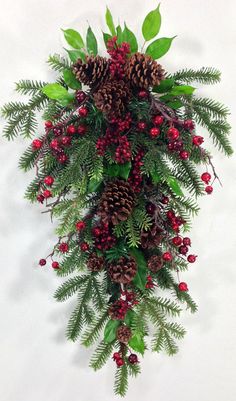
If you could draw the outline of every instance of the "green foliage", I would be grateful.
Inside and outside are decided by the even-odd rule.
[[[68,92],[67,89],[58,83],[51,83],[53,84],[48,84],[44,87],[43,87],[42,91],[48,98],[59,101],[63,106],[66,106],[71,103],[74,99],[74,95]]]
[[[135,332],[132,336],[130,340],[129,341],[129,346],[135,351],[143,355],[145,350],[145,345],[142,333],[138,332]]]
[[[162,57],[168,52],[175,37],[170,38],[165,37],[157,39],[148,46],[146,50],[146,54],[151,56],[154,59],[158,59]]]
[[[115,341],[114,341],[111,343],[106,343],[103,341],[99,344],[91,358],[90,365],[95,371],[101,369],[110,357],[113,351],[115,345]]]
[[[96,38],[90,26],[89,26],[87,31],[86,40],[86,44],[88,53],[92,54],[96,56],[98,51],[97,39]]]
[[[110,319],[107,323],[104,330],[104,342],[107,343],[112,343],[116,338],[116,332],[118,328],[120,325],[120,321],[118,320],[114,320]]]
[[[134,53],[138,51],[138,43],[136,37],[132,31],[128,28],[126,24],[125,23],[125,27],[122,33],[122,41],[126,42],[130,44],[130,49],[131,53]]]
[[[48,59],[48,63],[52,69],[56,71],[61,72],[65,69],[69,69],[70,68],[70,64],[68,60],[64,57],[61,56],[57,54],[53,54],[55,55],[50,55]]]
[[[161,25],[161,15],[159,10],[160,6],[159,4],[158,7],[154,10],[148,13],[148,14],[145,18],[142,27],[142,31],[145,41],[148,41],[152,39],[159,33]]]
[[[63,30],[64,35],[65,39],[70,46],[75,49],[80,49],[84,47],[84,43],[82,38],[80,34],[80,33],[75,30],[71,29],[65,29],[67,30]]]
[[[114,390],[115,394],[119,395],[123,397],[126,393],[128,388],[128,369],[126,365],[121,366],[123,367],[117,369],[116,371],[115,378]]]
[[[202,68],[198,70],[189,69],[185,69],[175,72],[177,73],[172,74],[172,79],[173,77],[175,81],[179,82],[183,82],[188,84],[194,82],[198,82],[202,84],[214,84],[219,82],[220,80],[221,74],[217,69],[210,67],[202,67]]]
[[[106,9],[106,14],[105,16],[107,25],[109,29],[112,36],[115,36],[116,35],[116,31],[115,26],[114,24],[112,15],[108,7]]]
[[[106,322],[108,318],[107,310],[106,309],[104,313],[102,310],[98,316],[99,317],[95,317],[89,328],[83,333],[82,338],[82,344],[87,347],[88,347],[95,343],[98,339],[100,334],[103,329]]]

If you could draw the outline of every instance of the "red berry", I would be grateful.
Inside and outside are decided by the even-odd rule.
[[[162,256],[163,260],[167,262],[171,261],[172,259],[173,258],[171,253],[169,252],[165,252]]]
[[[193,130],[194,128],[194,123],[193,121],[189,119],[190,120],[185,120],[184,123],[184,128],[189,130]]]
[[[173,238],[172,239],[172,243],[176,246],[180,246],[182,243],[182,238],[178,236],[177,236]]]
[[[68,243],[62,242],[63,243],[59,244],[59,251],[63,253],[67,253],[69,251],[69,247]]]
[[[49,190],[44,190],[43,193],[44,198],[46,199],[51,197],[52,195],[51,191]]]
[[[57,261],[53,261],[52,264],[52,268],[55,269],[59,269],[59,263]]]
[[[188,262],[190,263],[194,263],[196,260],[197,256],[195,255],[189,255],[187,258]]]
[[[66,163],[68,159],[67,155],[63,154],[62,154],[58,157],[58,161],[62,164]]]
[[[210,182],[211,178],[211,174],[207,172],[203,173],[201,176],[201,180],[207,184]]]
[[[151,203],[149,203],[146,205],[146,209],[148,213],[148,214],[153,215],[155,213],[156,209],[156,208],[155,204],[154,204],[150,202]]]
[[[81,251],[85,252],[89,250],[89,244],[85,242],[83,242],[80,246]]]
[[[188,291],[188,287],[186,283],[184,282],[180,282],[178,286],[178,287],[181,292],[185,292]]]
[[[37,197],[38,202],[43,203],[45,198],[44,197],[42,194],[39,194]]]
[[[140,131],[144,131],[147,127],[147,123],[143,121],[139,121],[137,125],[137,126]]]
[[[76,98],[79,103],[81,103],[85,100],[86,96],[85,92],[81,91],[83,90],[78,90],[76,93]]]
[[[137,364],[139,362],[138,359],[137,355],[135,354],[130,354],[128,358],[129,363],[132,364]]]
[[[67,136],[63,136],[61,139],[61,144],[65,146],[70,146],[71,144],[71,137]]]
[[[189,157],[190,156],[188,151],[184,150],[182,150],[179,154],[181,159],[183,160],[187,160]]]
[[[138,94],[138,97],[141,99],[146,99],[148,96],[148,92],[145,90],[140,90]]]
[[[149,132],[151,137],[154,138],[155,138],[160,135],[160,129],[156,127],[152,127],[154,128],[151,128]]]
[[[66,128],[68,129],[66,130],[68,135],[72,135],[76,134],[77,130],[75,126],[74,125],[70,125]]]
[[[45,127],[48,128],[48,129],[53,127],[53,123],[50,121],[45,121]]]
[[[184,237],[183,240],[183,244],[186,246],[191,246],[191,241],[189,237]]]
[[[84,229],[86,225],[84,221],[80,221],[76,223],[76,230],[79,231],[83,230]]]
[[[42,266],[46,265],[46,259],[40,259],[39,261],[39,265]]]
[[[173,127],[172,127],[168,129],[167,134],[167,135],[169,139],[174,141],[178,139],[180,134],[178,130],[179,129],[177,129]]]
[[[59,148],[59,141],[57,139],[53,139],[50,144],[50,148],[56,150]]]
[[[162,125],[164,121],[164,118],[162,116],[158,115],[156,116],[154,116],[152,120],[152,121],[154,125]]]
[[[63,128],[61,126],[57,126],[53,128],[53,131],[54,135],[58,137],[62,135],[63,131]]]
[[[51,176],[46,176],[44,179],[44,181],[45,185],[49,186],[53,186],[52,185],[54,182],[54,178]]]
[[[77,133],[82,136],[83,135],[85,134],[87,130],[87,126],[82,124],[80,124],[77,129]]]
[[[120,353],[116,352],[113,354],[113,360],[115,361],[121,358]]]
[[[207,194],[211,194],[213,191],[213,187],[211,186],[206,186],[205,191]]]
[[[184,245],[183,245],[179,247],[179,253],[183,255],[186,255],[188,252],[188,247]]]
[[[169,202],[169,198],[167,196],[163,196],[161,200],[161,203],[165,205],[167,205]]]
[[[41,148],[43,143],[41,140],[37,139],[36,139],[34,140],[33,140],[32,144],[33,150],[37,150]]]
[[[199,146],[204,142],[204,138],[200,136],[196,136],[198,135],[194,136],[193,135],[192,141],[193,145],[198,146]]]
[[[168,219],[170,220],[174,218],[175,216],[175,214],[173,210],[169,210],[166,214]]]
[[[82,117],[86,117],[88,115],[88,111],[87,107],[81,107],[78,111],[79,116]]]
[[[121,358],[120,358],[116,360],[117,367],[120,367],[124,365],[124,360]]]

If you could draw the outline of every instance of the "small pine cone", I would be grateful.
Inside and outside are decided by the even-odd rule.
[[[93,253],[91,253],[88,259],[87,264],[88,269],[93,272],[98,272],[102,270],[104,266],[104,258],[102,256],[98,256],[94,251]]]
[[[105,114],[110,117],[115,116],[120,116],[126,109],[128,103],[131,97],[131,92],[129,86],[125,82],[121,80],[122,81],[109,81],[100,87],[97,92],[94,93],[94,101],[97,108]]]
[[[163,261],[162,257],[157,255],[152,255],[148,260],[148,267],[151,272],[156,273],[163,267]]]
[[[133,279],[137,271],[137,265],[135,260],[133,257],[125,258],[127,257],[122,257],[117,260],[117,261],[110,264],[108,270],[110,277],[113,282],[126,284],[130,283]]]
[[[126,325],[122,325],[120,326],[119,326],[116,332],[116,336],[117,340],[121,343],[128,344],[128,342],[130,339],[132,335],[131,329],[127,326]]]
[[[76,63],[75,63],[73,67],[73,71],[79,81],[88,86],[93,87],[98,87],[107,79],[109,70],[109,63],[107,59],[103,57],[97,56],[96,57],[92,56],[86,56],[86,62],[84,63],[82,59],[78,59]]]
[[[129,183],[123,180],[116,180],[108,182],[102,195],[99,204],[98,213],[104,223],[110,222],[114,225],[117,225],[119,222],[127,220],[133,209],[135,200],[135,195]]]
[[[117,300],[111,305],[110,306],[108,310],[108,313],[111,319],[116,320],[123,320],[125,317],[127,311],[127,307],[124,305],[124,301],[122,300]]]
[[[164,71],[161,65],[159,64],[149,56],[141,53],[136,53],[131,56],[126,65],[125,71],[128,78],[132,87],[135,88],[149,89],[149,88],[160,84],[160,81],[164,79]]]
[[[154,224],[153,225],[149,230],[143,230],[141,233],[141,244],[142,248],[146,249],[150,248],[155,248],[160,245],[161,242],[163,238],[162,231],[162,229]]]

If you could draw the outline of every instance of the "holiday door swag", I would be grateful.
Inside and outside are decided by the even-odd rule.
[[[185,331],[181,325],[168,319],[180,315],[182,305],[194,313],[198,308],[189,293],[187,283],[183,281],[184,273],[197,257],[192,251],[190,238],[185,233],[190,229],[191,219],[199,210],[195,197],[212,193],[214,183],[220,182],[213,164],[210,152],[204,148],[203,132],[208,132],[215,146],[229,156],[232,152],[228,137],[230,128],[227,120],[228,110],[218,102],[204,97],[198,97],[192,83],[211,84],[219,82],[220,74],[215,68],[185,69],[169,74],[158,61],[171,48],[174,38],[157,37],[161,26],[160,6],[146,15],[142,27],[144,43],[140,48],[133,33],[126,24],[115,26],[110,10],[106,9],[106,21],[109,33],[102,33],[108,56],[98,56],[98,43],[92,29],[88,27],[86,38],[82,38],[79,32],[69,28],[63,31],[67,47],[65,56],[51,55],[47,63],[57,72],[55,83],[23,80],[16,84],[16,91],[27,96],[28,102],[11,102],[2,107],[2,114],[7,120],[3,135],[12,140],[20,133],[26,140],[37,135],[20,159],[20,166],[25,172],[34,167],[36,174],[26,191],[28,201],[41,203],[52,218],[58,218],[57,234],[58,240],[49,256],[39,261],[39,266],[51,265],[59,277],[70,276],[55,293],[55,298],[62,302],[74,294],[77,298],[77,305],[69,320],[66,333],[69,340],[75,341],[79,338],[86,348],[98,342],[90,364],[97,371],[112,357],[116,367],[114,391],[123,396],[127,389],[129,376],[136,376],[140,371],[141,359],[148,348],[155,352],[166,351],[170,356],[178,352],[176,341],[184,337]],[[41,110],[45,128],[38,129],[36,115]],[[150,324],[154,334],[149,342]]]

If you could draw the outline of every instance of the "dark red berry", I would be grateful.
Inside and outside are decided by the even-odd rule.
[[[67,136],[63,136],[61,139],[61,144],[65,146],[69,146],[71,145],[71,141],[72,141],[71,137]]]
[[[179,253],[183,255],[186,255],[188,252],[188,247],[184,245],[183,245],[179,247]]]
[[[77,133],[82,136],[83,135],[85,134],[87,130],[87,126],[82,124],[80,124],[77,129]]]
[[[37,150],[41,148],[43,143],[41,140],[37,139],[36,139],[34,140],[33,140],[32,144],[33,150]]]
[[[51,197],[52,195],[51,191],[49,190],[44,190],[43,193],[44,198],[47,199]]]
[[[189,120],[185,120],[184,123],[184,128],[190,130],[190,131],[194,129],[194,123],[190,118]]]
[[[53,125],[52,121],[45,121],[45,126],[48,130],[49,129],[53,127]]]
[[[146,209],[148,213],[148,214],[153,215],[155,213],[156,209],[156,205],[150,202],[150,204],[149,202],[146,206]]]
[[[67,162],[68,158],[67,155],[63,154],[61,154],[58,158],[59,163],[63,164]]]
[[[194,263],[196,260],[197,256],[195,255],[189,255],[187,258],[188,262],[190,263]]]
[[[190,156],[188,151],[184,150],[182,150],[179,154],[181,159],[183,160],[187,160],[189,157]]]
[[[60,243],[58,248],[60,252],[65,253],[67,253],[69,251],[69,247],[68,243],[63,242],[61,243]]]
[[[192,141],[193,145],[198,146],[199,146],[204,142],[204,138],[200,136],[196,136],[198,135],[194,136],[193,135]]]
[[[168,129],[167,134],[168,138],[173,141],[177,140],[178,139],[180,134],[178,129],[177,129],[173,127],[172,127]]]
[[[83,230],[84,229],[86,225],[84,221],[80,221],[76,223],[76,230],[79,231]]]
[[[155,138],[160,135],[160,129],[156,127],[154,127],[150,129],[149,133],[152,138]]]
[[[61,136],[63,132],[63,128],[58,126],[53,128],[53,132],[55,136]]]
[[[161,200],[161,203],[165,205],[167,205],[169,202],[169,198],[167,196],[163,196]]]
[[[45,198],[44,197],[42,194],[39,194],[37,197],[38,202],[43,203]]]
[[[80,245],[80,247],[81,251],[85,252],[89,250],[89,248],[90,248],[88,243],[84,242]]]
[[[129,363],[132,364],[137,364],[139,362],[138,359],[137,355],[135,354],[130,354],[128,358]]]
[[[116,360],[117,367],[120,367],[124,365],[124,360],[121,358],[120,358]]]
[[[87,107],[81,107],[78,111],[79,116],[82,117],[86,117],[88,115],[88,111]]]
[[[184,282],[180,282],[178,286],[179,290],[179,291],[184,292],[188,291],[188,287],[186,283]]]
[[[66,131],[68,135],[72,135],[76,134],[77,130],[75,126],[73,125],[69,125],[66,130]]]
[[[211,186],[206,186],[205,191],[207,194],[211,194],[213,191],[213,187]]]
[[[46,265],[46,259],[40,259],[39,261],[39,265],[42,266]]]
[[[158,116],[154,116],[152,120],[152,121],[154,125],[158,125],[159,126],[163,124],[164,120],[163,116],[157,115]]]
[[[86,98],[86,96],[85,92],[81,91],[83,90],[78,90],[76,93],[76,101],[77,99],[78,103],[82,103]]]
[[[183,244],[186,246],[191,246],[191,241],[189,237],[184,237],[183,240]]]
[[[121,358],[121,357],[120,353],[116,352],[113,354],[113,360],[115,361]]]
[[[55,269],[59,269],[59,263],[57,261],[53,261],[52,264],[52,268]]]
[[[171,253],[169,252],[165,252],[162,256],[163,260],[167,262],[171,261],[172,259],[173,258]]]
[[[59,148],[59,141],[57,139],[53,139],[50,144],[50,148],[56,150],[60,149]]]
[[[182,238],[178,236],[177,236],[173,238],[172,239],[172,243],[176,246],[180,246],[182,243]]]
[[[148,96],[148,92],[145,90],[140,90],[138,94],[138,97],[141,99],[146,99]]]
[[[50,186],[52,186],[54,182],[54,178],[51,176],[46,176],[44,179],[44,181],[45,185]]]
[[[147,127],[147,123],[143,121],[139,121],[137,125],[137,126],[139,130],[140,131],[144,131]]]
[[[203,173],[201,176],[201,180],[207,184],[210,182],[211,178],[211,174],[207,172]]]

